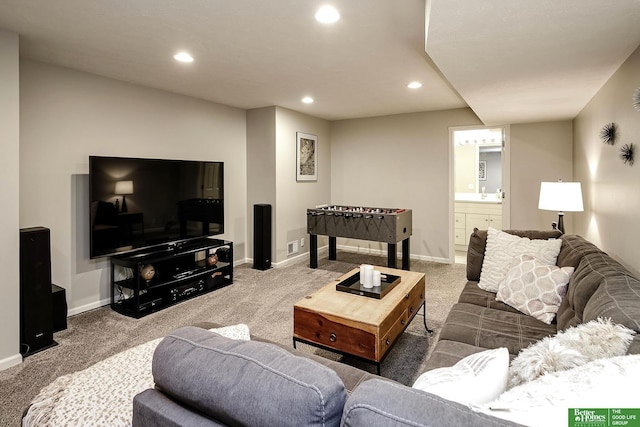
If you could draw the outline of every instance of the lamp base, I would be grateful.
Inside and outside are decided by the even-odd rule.
[[[122,198],[121,212],[126,213],[128,211],[127,208],[125,195],[123,195]]]
[[[564,214],[563,212],[559,212],[558,215],[559,216],[558,219],[557,229],[563,234],[565,233],[564,222],[563,223]]]

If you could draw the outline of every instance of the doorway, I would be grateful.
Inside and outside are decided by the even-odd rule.
[[[509,158],[508,154],[509,140],[509,126],[484,127],[480,126],[450,128],[450,201],[451,211],[450,258],[452,262],[466,263],[466,252],[469,238],[475,228],[482,229],[492,228],[501,229],[508,228],[510,220],[509,215]]]

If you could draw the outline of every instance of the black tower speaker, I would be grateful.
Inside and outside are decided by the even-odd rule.
[[[271,205],[267,204],[256,204],[254,207],[254,237],[253,241],[254,255],[253,269],[265,270],[271,268],[271,242],[272,238],[271,223]]]
[[[24,357],[57,344],[53,339],[53,313],[51,274],[50,229],[43,227],[34,227],[20,230],[20,312],[21,352]]]

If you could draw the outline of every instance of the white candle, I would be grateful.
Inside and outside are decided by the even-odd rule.
[[[373,286],[373,272],[374,270],[372,265],[364,265],[364,281],[363,286],[366,288],[372,288]]]
[[[376,270],[374,270],[373,273],[373,286],[376,287],[377,287],[381,286],[381,272]]]

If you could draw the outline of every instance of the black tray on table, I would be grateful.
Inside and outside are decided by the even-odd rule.
[[[399,276],[381,273],[381,285],[370,288],[366,288],[360,284],[360,272],[358,271],[346,279],[340,282],[336,286],[336,290],[373,298],[380,299],[384,297],[389,292],[399,283],[401,282],[401,277]]]

